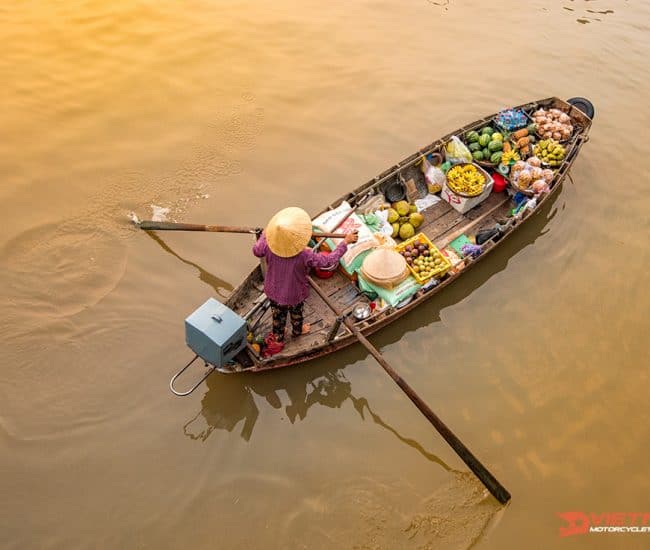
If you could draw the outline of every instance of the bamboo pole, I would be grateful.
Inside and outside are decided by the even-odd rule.
[[[211,225],[167,222],[148,221],[144,220],[136,223],[140,229],[147,230],[193,231],[235,233],[256,234],[263,230],[257,227],[237,226]],[[311,236],[314,238],[344,238],[346,234],[338,233],[331,233],[314,231]]]

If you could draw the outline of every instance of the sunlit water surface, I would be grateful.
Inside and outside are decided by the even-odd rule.
[[[559,540],[559,511],[648,512],[648,344],[648,88],[650,84],[649,3],[606,0],[550,2],[412,1],[355,2],[133,1],[69,0],[65,2],[5,2],[0,9],[0,201],[3,229],[0,239],[0,527],[3,548],[555,548],[647,548],[650,535],[586,535]],[[150,217],[152,205],[169,208],[172,219],[188,222],[261,225],[280,207],[296,204],[313,212],[442,134],[503,107],[549,96],[588,96],[597,108],[593,132],[556,200],[489,259],[436,298],[373,338],[387,358],[514,495],[511,504],[502,510],[361,347],[284,372],[231,378],[214,376],[190,398],[173,399],[166,386],[171,375],[191,357],[184,343],[183,318],[210,295],[223,300],[254,265],[250,237],[185,233],[148,235],[129,226],[128,212]]]

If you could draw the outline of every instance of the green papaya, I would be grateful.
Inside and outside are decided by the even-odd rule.
[[[481,130],[481,134],[486,134],[491,136],[495,131],[492,127],[488,126],[486,126]]]
[[[411,223],[407,222],[402,225],[401,226],[399,230],[399,237],[403,240],[409,239],[409,238],[413,237],[415,233],[415,229]]]
[[[478,141],[482,148],[483,147],[487,147],[488,143],[491,141],[490,136],[489,134],[483,134],[479,137],[479,141]]]
[[[484,160],[484,156],[482,151],[481,150],[477,150],[472,153],[473,159],[477,161],[481,161]]]
[[[503,149],[503,142],[501,141],[492,141],[488,144],[488,148],[490,152],[495,152],[504,150]]]
[[[479,140],[479,136],[478,132],[474,131],[471,131],[466,134],[466,139],[468,143],[473,143],[478,141]]]
[[[415,212],[410,214],[409,223],[416,229],[422,224],[424,220],[424,216],[419,212]]]
[[[496,151],[498,152],[495,152],[491,155],[490,160],[491,163],[496,164],[500,163],[502,156],[503,153],[500,151]]]
[[[402,200],[395,203],[392,206],[397,212],[399,216],[405,216],[409,214],[410,210],[409,203],[406,201]]]
[[[472,152],[481,150],[482,147],[481,146],[478,142],[471,142],[468,147],[471,152],[472,150]]]

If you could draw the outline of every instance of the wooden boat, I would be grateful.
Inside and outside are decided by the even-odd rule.
[[[367,318],[356,322],[356,327],[366,336],[392,323],[445,288],[486,257],[532,216],[556,193],[582,147],[588,140],[593,109],[587,100],[566,102],[555,97],[517,106],[528,113],[540,108],[557,108],[569,114],[575,130],[566,145],[567,155],[556,171],[549,193],[541,195],[534,210],[524,209],[520,217],[515,217],[510,226],[497,240],[491,240],[482,245],[483,253],[475,259],[466,258],[464,269],[447,275],[431,288],[422,287],[407,304],[374,312]],[[283,351],[268,358],[260,357],[250,344],[237,355],[233,364],[215,369],[222,373],[259,372],[299,364],[337,351],[358,342],[356,336],[343,325],[337,322],[337,317],[319,295],[312,291],[304,306],[305,322],[311,324],[311,333],[295,338],[287,336]],[[513,207],[511,196],[505,192],[492,193],[481,204],[461,215],[446,202],[441,201],[422,212],[426,219],[417,231],[424,233],[440,250],[460,234],[474,234],[482,228],[492,228],[498,220],[506,217]],[[423,155],[440,152],[453,135],[462,136],[468,131],[480,129],[495,118],[495,113],[465,126],[427,145],[366,183],[334,201],[323,212],[336,208],[345,200],[353,207],[392,181],[414,179],[416,183],[424,184],[424,176],[417,165]],[[225,304],[241,316],[256,321],[258,334],[270,332],[271,311],[260,306],[264,302],[262,270],[258,265],[231,294]],[[370,301],[348,277],[338,272],[330,279],[318,279],[319,286],[340,309],[349,312],[353,305]]]

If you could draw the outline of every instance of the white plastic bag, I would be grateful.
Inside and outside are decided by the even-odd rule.
[[[388,215],[389,213],[387,209],[383,210],[379,210],[374,212],[375,216],[381,220],[382,222],[381,228],[379,230],[381,233],[390,237],[392,235],[393,229],[392,224],[388,223]]]
[[[427,186],[430,194],[436,193],[442,190],[443,185],[446,183],[446,174],[439,168],[434,166],[424,157],[422,157],[422,162],[421,169],[424,175]]]
[[[458,137],[454,135],[445,147],[445,152],[446,160],[452,164],[467,163],[472,163],[472,155],[468,148],[462,142]]]

